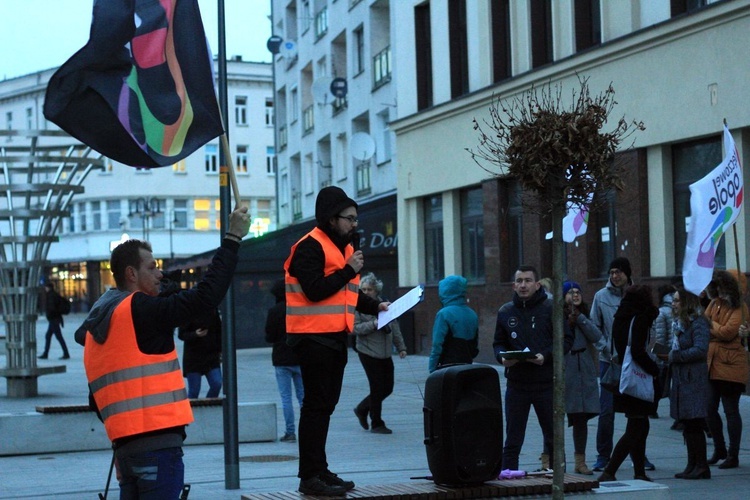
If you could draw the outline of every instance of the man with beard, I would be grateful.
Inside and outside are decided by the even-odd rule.
[[[388,307],[389,302],[379,302],[359,291],[359,273],[364,263],[363,253],[352,246],[353,238],[359,238],[356,232],[358,204],[337,187],[332,186],[321,189],[316,200],[316,227],[293,245],[290,255],[284,264],[287,308],[287,341],[299,358],[305,395],[300,414],[299,429],[299,491],[304,494],[322,496],[340,496],[355,487],[353,482],[344,480],[329,470],[325,450],[330,418],[339,400],[347,357],[347,336],[353,332],[355,310],[366,314],[375,315]]]

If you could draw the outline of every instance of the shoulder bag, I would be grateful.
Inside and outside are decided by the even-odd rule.
[[[630,326],[627,345],[623,359],[619,389],[620,393],[624,394],[649,402],[654,402],[654,391],[653,376],[644,371],[635,361],[632,357],[631,348],[633,320]]]
[[[619,390],[621,378],[621,365],[618,356],[614,354],[614,349],[612,348],[613,340],[610,336],[610,350],[613,354],[611,361],[609,363],[608,367],[600,379],[600,384],[602,388],[613,393]],[[631,322],[630,328],[632,329],[633,320]]]

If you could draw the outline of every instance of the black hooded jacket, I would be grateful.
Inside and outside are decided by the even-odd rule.
[[[286,309],[285,286],[283,278],[274,283],[271,292],[276,299],[276,303],[268,310],[265,328],[265,341],[273,344],[272,353],[272,362],[273,366],[295,366],[299,365],[299,359],[292,349],[286,342]]]

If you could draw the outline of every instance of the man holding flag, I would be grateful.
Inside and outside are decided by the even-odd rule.
[[[683,281],[687,290],[699,296],[712,279],[716,249],[727,228],[733,224],[741,211],[743,199],[743,175],[738,153],[732,136],[725,124],[723,138],[725,154],[723,161],[706,176],[690,185],[691,199],[691,214],[683,267]]]

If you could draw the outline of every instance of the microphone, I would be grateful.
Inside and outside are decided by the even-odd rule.
[[[360,248],[360,243],[361,237],[359,232],[355,230],[352,234],[351,239],[351,243],[353,247],[355,252],[359,250]]]

